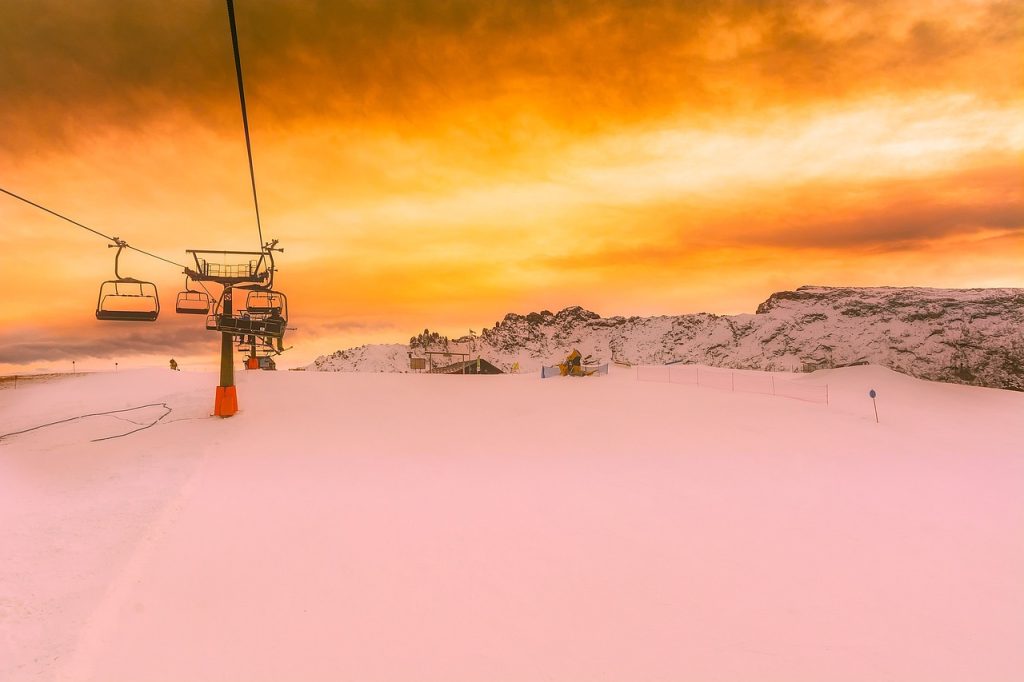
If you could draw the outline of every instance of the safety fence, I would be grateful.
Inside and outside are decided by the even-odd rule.
[[[608,374],[609,365],[606,363],[599,365],[583,365],[582,368],[585,374],[597,376]],[[557,366],[543,366],[541,369],[541,378],[548,378],[556,376],[561,376],[561,368]]]
[[[670,383],[708,387],[737,392],[754,393],[783,397],[827,405],[829,401],[828,385],[806,383],[781,379],[773,374],[702,367],[697,365],[665,365],[663,366],[637,366],[636,375],[638,381]]]
[[[0,390],[10,389],[13,390],[31,385],[35,383],[44,382],[58,379],[82,377],[88,376],[90,372],[80,371],[76,373],[70,372],[14,375],[0,376]]]

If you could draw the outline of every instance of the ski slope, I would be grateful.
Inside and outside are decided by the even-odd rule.
[[[719,680],[723,681],[1020,680],[1024,671],[1024,393],[923,382],[878,367],[861,366],[785,378],[830,386],[829,406],[704,387],[636,381],[634,371],[613,367],[609,377],[541,380],[535,375],[465,376],[296,372],[238,373],[240,412],[229,420],[209,418],[216,375],[149,370],[72,377],[0,390],[0,434],[91,412],[153,406],[31,431],[0,442],[0,679],[81,681],[462,680]],[[867,389],[877,389],[880,424],[875,423]],[[151,424],[127,437],[90,442]]]

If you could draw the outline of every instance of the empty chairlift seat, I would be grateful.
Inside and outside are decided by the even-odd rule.
[[[158,293],[155,283],[121,276],[119,272],[119,261],[122,251],[126,248],[131,248],[125,241],[115,237],[109,246],[117,248],[114,265],[115,279],[103,282],[99,291],[95,315],[98,320],[140,322],[157,320],[160,309]]]
[[[175,311],[179,314],[186,314],[205,315],[209,313],[211,300],[209,295],[202,291],[187,289],[178,293],[176,301]]]
[[[95,315],[97,320],[112,321],[156,321],[159,315],[160,307],[157,288],[154,283],[128,278],[104,281],[100,288]]]

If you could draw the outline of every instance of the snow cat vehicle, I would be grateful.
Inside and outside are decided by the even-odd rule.
[[[584,358],[578,350],[573,349],[563,362],[558,365],[561,376],[590,376],[597,372],[598,368],[589,368],[592,364],[592,357],[588,355]]]
[[[577,349],[573,349],[563,362],[556,365],[541,367],[541,378],[547,378],[557,376],[575,376],[580,377],[584,376],[603,375],[608,373],[608,364],[598,364],[600,360],[595,360],[589,355],[584,357]]]

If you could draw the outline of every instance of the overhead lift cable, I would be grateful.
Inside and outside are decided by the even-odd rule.
[[[0,187],[1,192],[63,220],[104,238],[109,241],[114,245],[119,246],[123,244],[124,247],[151,257],[164,262],[184,269],[186,266],[182,264],[138,248],[126,243],[116,237],[109,236],[48,208],[10,191]]]
[[[243,78],[234,12],[233,0],[226,0],[229,19],[236,72],[242,117],[254,203],[259,239],[260,250],[264,250],[265,244],[263,237],[256,187],[254,168],[243,82]]]
[[[54,216],[80,228],[102,237],[110,242],[112,246],[130,249],[142,254],[180,268],[184,270],[187,266],[131,245],[117,237],[107,235],[24,197],[0,187],[0,192]],[[200,282],[207,295],[211,296],[209,290]]]

